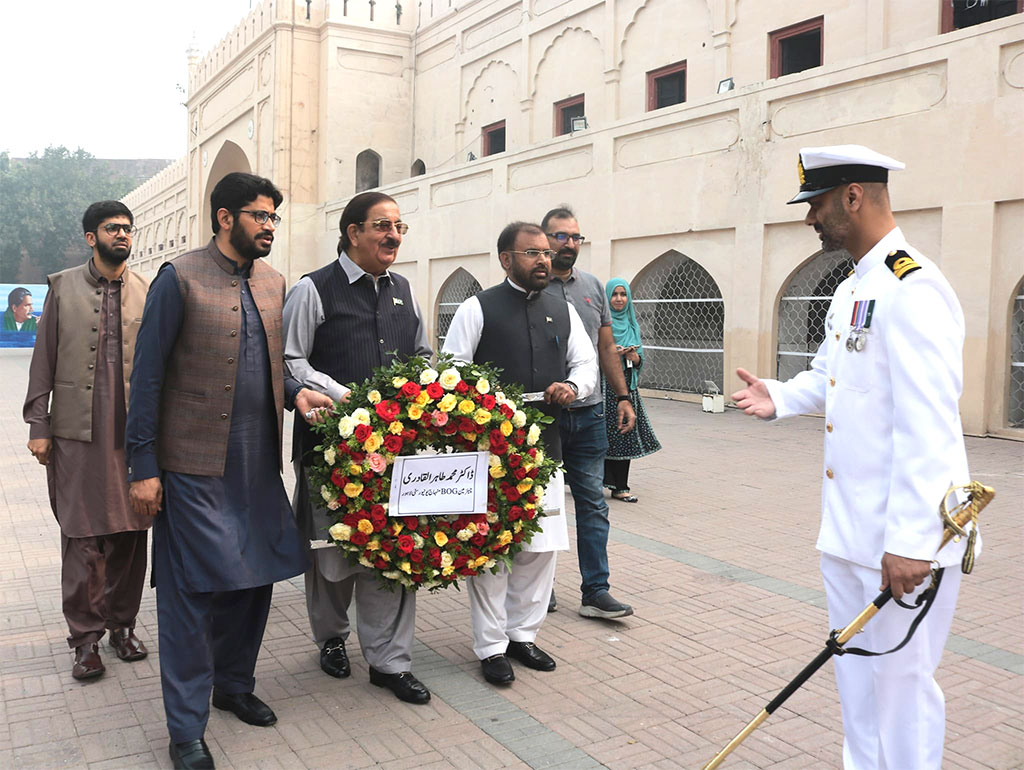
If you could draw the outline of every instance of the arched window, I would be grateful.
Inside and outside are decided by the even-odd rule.
[[[424,161],[420,159],[418,159],[413,162],[411,169],[411,176],[415,177],[426,173],[426,169]]]
[[[778,303],[777,378],[784,381],[809,368],[812,360],[823,340],[827,310],[835,290],[853,268],[852,260],[845,251],[833,252],[819,252],[796,271],[783,291]]]
[[[435,327],[438,352],[443,346],[444,340],[456,310],[465,300],[481,291],[481,285],[469,272],[462,268],[458,268],[447,280],[438,295]]]
[[[710,274],[694,260],[671,249],[646,267],[631,284],[637,318],[641,328],[642,342],[646,357],[641,377],[642,387],[671,391],[703,393],[705,381],[713,381],[721,391],[723,384],[724,303],[717,284]]]
[[[356,158],[356,179],[355,192],[357,193],[378,187],[380,183],[381,158],[374,150],[366,149],[358,154]]]
[[[1024,428],[1024,279],[1018,286],[1014,296],[1013,305],[1011,348],[1009,380],[1008,426],[1014,428]]]

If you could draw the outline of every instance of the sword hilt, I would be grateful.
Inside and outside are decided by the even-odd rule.
[[[968,539],[961,566],[963,574],[969,574],[974,566],[976,542],[979,531],[978,515],[995,496],[995,490],[976,481],[972,481],[963,485],[951,485],[943,497],[939,507],[944,529],[940,550],[951,541],[958,542],[965,535]],[[949,500],[959,490],[966,490],[967,498],[964,502],[956,504],[950,509],[947,504]]]

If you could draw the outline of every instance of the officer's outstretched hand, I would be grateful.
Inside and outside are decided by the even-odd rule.
[[[743,409],[745,413],[765,419],[775,416],[776,408],[767,388],[763,381],[742,368],[737,368],[736,373],[747,385],[747,387],[732,394],[731,398],[736,404],[738,408]]]

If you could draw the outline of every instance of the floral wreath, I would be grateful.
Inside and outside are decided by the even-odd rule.
[[[423,357],[414,357],[376,370],[368,381],[352,388],[348,404],[336,404],[334,413],[312,428],[321,436],[308,474],[312,490],[317,490],[335,523],[328,530],[329,540],[346,553],[350,561],[374,570],[386,586],[438,589],[506,563],[540,530],[544,489],[559,464],[545,454],[540,428],[554,419],[534,408],[516,404],[522,395],[519,387],[498,385],[499,369],[486,364],[461,363],[442,353],[435,369]],[[388,516],[392,466],[396,456],[413,454],[428,449],[439,453],[488,451],[489,480],[487,514]]]

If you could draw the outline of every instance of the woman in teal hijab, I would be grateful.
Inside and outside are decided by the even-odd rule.
[[[628,480],[630,461],[657,452],[661,446],[652,429],[638,391],[640,370],[643,366],[644,357],[639,326],[634,311],[629,283],[621,278],[613,278],[605,286],[612,319],[612,331],[623,368],[631,402],[636,414],[636,427],[628,433],[620,434],[617,427],[617,396],[604,382],[606,424],[609,443],[605,464],[604,485],[610,489],[613,498],[627,502],[637,502],[638,498],[630,492]]]

